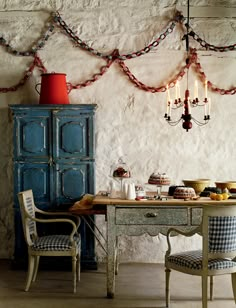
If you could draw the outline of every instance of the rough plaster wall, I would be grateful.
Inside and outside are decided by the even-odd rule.
[[[210,178],[213,185],[215,180],[235,180],[236,165],[235,160],[235,119],[236,115],[235,96],[222,96],[210,92],[212,103],[212,119],[206,127],[195,126],[187,134],[180,126],[172,127],[167,125],[164,119],[166,94],[162,93],[153,94],[138,89],[130,82],[117,65],[113,64],[107,73],[91,86],[70,92],[70,102],[87,104],[94,103],[98,105],[96,116],[96,191],[108,188],[110,167],[120,156],[124,156],[132,171],[134,182],[146,183],[150,173],[156,170],[167,173],[172,178],[172,184],[180,184],[183,178]],[[56,9],[60,10],[63,18],[83,40],[98,51],[110,53],[115,47],[123,54],[141,49],[158,36],[165,29],[169,19],[172,15],[177,1],[133,0],[117,1],[113,0],[47,1],[0,1],[0,32],[16,49],[27,50],[32,42],[38,39],[49,16],[49,12]],[[36,104],[39,99],[34,87],[40,80],[39,72],[35,71],[32,77],[19,91],[0,94],[1,101],[0,124],[0,171],[0,218],[0,237],[2,242],[0,248],[0,257],[11,257],[13,253],[13,234],[12,195],[13,191],[12,180],[12,123],[8,113],[8,104],[17,103]],[[57,28],[43,49],[38,54],[49,71],[63,72],[67,74],[67,81],[78,83],[88,79],[104,65],[104,61],[78,48]],[[143,56],[125,62],[139,80],[151,86],[158,86],[168,81],[183,63],[185,52],[185,46],[182,40],[183,33],[181,27],[176,27],[173,33],[155,49]],[[201,64],[206,74],[213,83],[223,88],[235,85],[236,77],[236,52],[220,53],[202,51],[200,46],[191,41],[191,46],[197,47]],[[120,237],[120,260],[127,261],[162,262],[166,246],[165,237],[161,235],[154,238],[145,235],[141,237]],[[236,20],[232,18],[216,18],[206,19],[196,18],[190,22],[195,31],[209,43],[222,46],[236,43]],[[1,72],[0,77],[0,86],[10,86],[20,79],[31,59],[26,57],[16,57],[9,54],[1,46],[0,51]],[[175,241],[176,250],[199,247],[201,241],[197,236],[193,241],[177,237]],[[191,6],[221,6],[236,7],[235,1],[203,1],[191,0]],[[101,249],[97,247],[98,260],[102,261],[105,257]],[[105,230],[104,218],[98,217],[97,222]],[[190,71],[190,84],[194,83],[196,76],[194,72]],[[184,78],[180,84],[183,93],[186,82]],[[177,5],[186,5],[186,1],[179,1]],[[199,93],[203,93],[203,87],[199,87]]]

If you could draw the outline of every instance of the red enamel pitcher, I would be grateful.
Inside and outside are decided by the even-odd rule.
[[[66,74],[62,73],[45,73],[41,75],[41,84],[36,84],[35,88],[36,90],[40,95],[39,105],[40,104],[69,104],[69,100],[68,95],[71,89],[68,83],[66,83]],[[38,86],[40,86],[41,85],[40,93],[38,90]]]

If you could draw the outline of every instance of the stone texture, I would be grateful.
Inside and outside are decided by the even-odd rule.
[[[166,108],[166,93],[151,93],[143,91],[134,86],[124,74],[117,63],[113,63],[107,73],[90,86],[70,92],[70,103],[94,103],[98,105],[96,116],[96,192],[109,187],[111,166],[122,155],[131,167],[133,181],[145,184],[150,174],[155,170],[168,173],[173,184],[182,184],[183,178],[210,178],[212,186],[216,180],[235,180],[236,169],[235,156],[235,121],[236,113],[234,96],[209,93],[212,100],[212,119],[206,127],[195,126],[187,134],[179,125],[175,127],[168,126],[163,116]],[[40,36],[53,9],[60,9],[63,18],[88,45],[104,53],[111,53],[116,47],[123,54],[139,50],[159,36],[166,27],[176,5],[176,1],[134,0],[110,1],[106,0],[54,1],[0,1],[0,23],[1,35],[8,40],[11,45],[20,50],[27,50]],[[12,257],[13,249],[13,222],[12,209],[13,205],[12,147],[12,123],[8,113],[8,104],[19,103],[34,104],[38,103],[39,98],[34,88],[40,81],[40,74],[36,69],[29,81],[16,92],[1,93],[0,132],[0,184],[0,216],[4,223],[0,223],[0,234],[2,241],[0,257]],[[185,30],[178,25],[170,35],[148,54],[125,62],[133,74],[142,82],[151,86],[165,85],[178,71],[185,62],[185,42],[181,40]],[[48,71],[63,72],[67,74],[67,81],[77,84],[91,78],[106,62],[102,59],[94,56],[76,46],[57,26],[55,31],[39,54]],[[190,45],[197,48],[200,62],[209,80],[221,88],[229,88],[235,85],[236,75],[236,52],[219,53],[204,51],[199,44],[191,40]],[[143,236],[139,238],[121,237],[120,242],[121,259],[131,261],[162,262],[166,246],[165,236],[154,237]],[[197,18],[190,21],[195,32],[208,42],[217,46],[235,44],[236,38],[235,33],[236,23],[233,18],[211,19]],[[17,83],[22,77],[24,72],[32,61],[32,57],[16,57],[8,53],[2,46],[0,52],[1,65],[0,86],[8,87]],[[220,6],[235,7],[235,1],[196,1],[191,2],[191,6]],[[191,243],[176,237],[176,248],[180,249],[199,245],[199,237]],[[193,93],[193,84],[198,75],[191,69],[189,73],[190,92]],[[186,76],[180,83],[182,97],[186,86]],[[98,260],[104,260],[104,253],[97,247]],[[102,217],[97,217],[98,224],[105,230],[105,224]],[[201,119],[203,110],[194,110],[194,116]],[[199,83],[199,95],[203,97],[204,90],[203,85]],[[186,1],[180,1],[177,5],[186,5]],[[174,89],[170,89],[171,96],[174,96]],[[19,10],[5,13],[4,10]],[[146,184],[147,189],[154,189]]]

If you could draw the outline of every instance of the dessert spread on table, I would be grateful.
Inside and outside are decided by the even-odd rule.
[[[146,184],[156,185],[156,191],[151,190],[151,193],[146,190],[145,184],[137,184],[133,179],[131,182],[131,170],[122,157],[121,156],[116,164],[112,164],[110,176],[114,179],[113,183],[111,180],[110,190],[102,193],[102,195],[115,199],[140,200],[163,200],[172,199],[193,200],[197,200],[201,197],[208,197],[212,200],[218,200],[216,201],[226,200],[229,198],[236,198],[236,181],[215,182],[216,186],[212,187],[209,185],[211,181],[208,179],[182,180],[183,184],[179,185],[171,185],[171,180],[168,174],[157,171],[152,172],[149,176]],[[76,205],[78,206],[84,206],[84,200]],[[118,191],[117,189],[115,183],[119,184]],[[167,191],[164,187],[168,187]]]

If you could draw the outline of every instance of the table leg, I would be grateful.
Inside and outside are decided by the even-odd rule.
[[[115,286],[115,253],[116,239],[115,222],[114,224],[115,216],[115,208],[116,207],[108,205],[110,206],[107,206],[107,297],[110,298],[114,298]]]
[[[118,236],[116,236],[116,240],[115,253],[115,275],[118,275],[119,263],[119,261],[118,256],[119,258],[118,251],[118,244],[119,246],[118,241]]]

